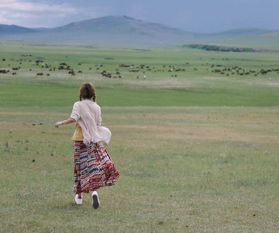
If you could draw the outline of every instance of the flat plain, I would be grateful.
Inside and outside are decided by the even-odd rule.
[[[279,183],[278,176],[279,128],[278,124],[279,104],[279,83],[278,64],[279,52],[237,53],[207,52],[185,48],[147,49],[133,49],[7,44],[0,44],[0,69],[7,73],[0,73],[0,140],[1,166],[0,232],[160,232],[278,232],[279,223]],[[73,103],[78,100],[79,85],[85,81],[90,81],[95,84],[97,92],[97,102],[102,106],[103,124],[111,129],[113,137],[107,148],[121,175],[116,185],[100,189],[101,208],[95,211],[91,206],[89,194],[85,197],[83,206],[75,206],[72,193],[73,173],[71,136],[75,125],[55,129],[52,124],[69,116]]]

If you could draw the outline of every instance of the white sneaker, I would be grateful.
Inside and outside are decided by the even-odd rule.
[[[81,205],[83,200],[82,198],[78,198],[78,194],[76,194],[74,199],[76,204],[79,205]]]
[[[100,204],[99,197],[97,191],[93,191],[92,194],[92,205],[94,209],[97,209],[98,208]]]

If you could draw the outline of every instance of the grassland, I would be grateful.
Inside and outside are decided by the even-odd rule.
[[[70,106],[78,94],[75,87],[85,80],[93,81],[98,89],[99,103],[105,106],[274,106],[278,105],[279,92],[278,94],[279,76],[278,72],[270,72],[264,75],[258,74],[261,70],[274,70],[278,68],[279,53],[222,53],[199,51],[185,48],[144,50],[130,49],[113,49],[88,47],[57,47],[45,46],[1,45],[1,69],[10,70],[8,74],[1,74],[0,84],[2,89],[0,96],[2,106],[24,107],[61,107]],[[213,72],[217,68],[223,69],[237,67],[242,70],[240,74],[233,71],[224,74]],[[65,63],[69,66],[69,70],[57,70],[60,63]],[[102,71],[112,74],[112,78],[108,78],[101,75]],[[34,97],[39,95],[44,96],[44,101]],[[75,76],[68,74],[70,69],[75,71]],[[122,63],[131,67],[121,67]],[[13,72],[12,68],[21,68]],[[10,98],[16,92],[17,96]],[[62,97],[58,90],[63,92]],[[251,70],[258,73],[250,73]],[[43,76],[37,76],[40,72]],[[116,75],[117,71],[121,75]],[[140,68],[141,64],[145,67]]]
[[[278,169],[279,159],[278,92],[279,76],[276,72],[265,75],[226,76],[210,72],[211,65],[240,66],[247,70],[277,67],[278,53],[237,54],[208,52],[187,49],[167,49],[145,50],[69,47],[0,45],[0,70],[21,66],[16,75],[0,74],[0,140],[1,166],[0,232],[105,232],[235,232],[277,232],[279,219],[278,214],[279,178]],[[72,150],[70,138],[73,132],[73,125],[54,130],[53,123],[69,116],[73,102],[77,100],[79,84],[85,80],[94,82],[97,88],[97,99],[103,110],[103,123],[112,130],[113,138],[108,150],[122,175],[115,186],[100,190],[101,208],[96,211],[90,205],[90,198],[86,195],[84,205],[78,207],[73,204],[72,185]],[[41,67],[46,64],[57,67],[63,61],[81,73],[71,76],[64,70],[54,71]],[[148,65],[153,68],[149,71],[146,67],[135,74],[118,64]],[[118,69],[122,78],[107,78],[100,75],[102,68],[112,73]],[[171,67],[186,69],[181,72],[167,72]],[[42,57],[45,63],[37,66],[34,60]],[[51,76],[36,76],[38,72],[47,73]],[[23,54],[32,54],[24,61]]]

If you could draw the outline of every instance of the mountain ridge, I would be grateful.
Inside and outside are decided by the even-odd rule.
[[[55,43],[70,44],[83,44],[127,46],[135,46],[140,45],[157,46],[174,45],[205,41],[215,41],[239,39],[248,37],[259,36],[270,33],[277,32],[271,30],[252,28],[227,30],[227,31],[216,33],[197,33],[191,32],[177,28],[170,27],[157,23],[148,22],[123,15],[124,16],[108,16],[72,22],[68,24],[52,28],[28,28],[15,25],[8,25],[0,24],[0,40],[9,41],[18,41],[34,43],[44,43],[51,44]]]

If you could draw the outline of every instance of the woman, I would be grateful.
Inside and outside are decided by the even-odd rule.
[[[94,86],[90,83],[83,83],[80,88],[80,100],[73,105],[73,109],[69,119],[55,123],[55,128],[75,122],[76,126],[74,134],[71,139],[74,141],[73,149],[74,147],[74,185],[73,189],[76,195],[74,199],[76,204],[82,204],[82,193],[87,193],[92,191],[92,205],[96,210],[100,205],[98,194],[96,190],[100,187],[114,185],[119,174],[104,146],[104,143],[108,144],[112,135],[108,128],[101,126],[101,107],[95,102],[96,98],[96,94]]]

